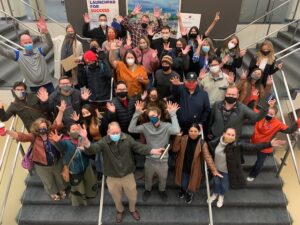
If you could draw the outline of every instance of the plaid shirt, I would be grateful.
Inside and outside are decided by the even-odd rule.
[[[129,23],[130,19],[134,16],[130,14],[128,16],[124,17],[124,19],[121,23],[126,29],[130,33],[132,42],[132,48],[134,48],[138,46],[138,41],[140,37],[144,36],[148,36],[147,28],[145,29],[144,30],[141,26],[141,23]],[[155,26],[153,31],[156,33],[161,31],[163,24],[162,20],[159,18],[158,20],[157,18],[158,24],[158,26]]]

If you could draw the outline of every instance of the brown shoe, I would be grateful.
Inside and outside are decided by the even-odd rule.
[[[116,223],[118,224],[122,222],[124,214],[124,210],[123,212],[117,212],[116,217]]]
[[[141,220],[140,219],[140,215],[138,211],[136,209],[134,212],[130,212],[133,218],[137,221]]]

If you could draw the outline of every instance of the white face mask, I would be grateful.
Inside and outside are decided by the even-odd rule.
[[[135,62],[136,61],[132,58],[127,58],[129,59],[126,59],[127,64],[130,66],[134,64]]]
[[[99,22],[100,26],[104,27],[105,25],[106,27],[107,23],[106,21],[103,21]]]
[[[231,42],[229,42],[228,45],[228,49],[230,50],[236,47],[236,44],[235,44]]]
[[[210,71],[210,72],[215,74],[219,72],[220,70],[220,69],[219,65],[215,65],[217,66],[211,66],[209,67]]]
[[[166,41],[167,40],[170,38],[170,34],[163,34],[162,37],[162,39]]]

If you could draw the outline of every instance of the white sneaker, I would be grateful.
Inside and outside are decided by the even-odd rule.
[[[210,197],[211,198],[207,199],[207,202],[208,204],[210,199],[211,203],[217,199],[218,195],[218,194],[213,193]]]
[[[216,204],[218,208],[221,208],[223,206],[224,196],[223,195],[219,195],[218,199],[217,204]]]
[[[254,181],[255,178],[251,177],[247,177],[247,181],[250,182]]]

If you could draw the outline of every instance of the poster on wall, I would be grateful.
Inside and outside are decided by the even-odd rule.
[[[99,24],[98,19],[100,14],[105,14],[107,17],[108,21],[108,25],[110,25],[112,23],[113,19],[119,15],[119,0],[87,0],[87,6],[89,15],[91,20],[90,23],[90,28],[92,29],[96,27],[99,27]]]
[[[163,20],[163,24],[165,25],[169,25],[171,28],[171,33],[173,37],[177,37],[178,27],[178,22],[177,24],[178,19],[176,15],[177,11],[182,8],[181,7],[181,0],[158,0],[154,1],[148,0],[127,0],[127,12],[129,13],[133,10],[136,5],[140,4],[142,7],[142,14],[137,16],[135,19],[139,19],[143,14],[147,14],[150,18],[150,21],[156,23],[156,19],[153,15],[153,9],[156,8],[160,8],[161,10],[161,19]],[[159,36],[159,34],[155,36],[155,37]],[[134,18],[132,21],[135,22]]]
[[[201,14],[184,13],[181,13],[181,16],[183,25],[187,30],[187,32],[189,32],[190,28],[194,26],[198,27],[199,29],[201,20]],[[177,38],[180,38],[181,36],[179,26],[178,27]]]

